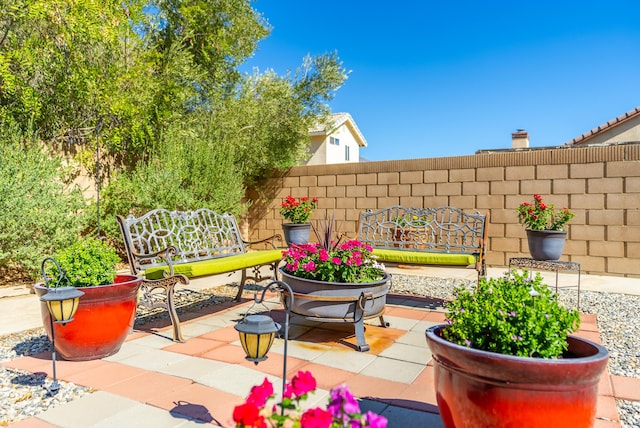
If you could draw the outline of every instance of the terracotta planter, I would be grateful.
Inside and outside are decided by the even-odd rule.
[[[311,224],[309,223],[298,224],[290,223],[283,223],[282,227],[285,241],[288,246],[292,244],[305,244],[309,242]]]
[[[609,355],[605,348],[590,341],[572,336],[568,337],[569,349],[566,355],[560,359],[527,358],[510,356],[468,348],[449,342],[440,336],[445,325],[439,325],[426,330],[426,339],[434,357],[435,384],[438,407],[445,428],[462,427],[568,427],[577,428],[593,426],[596,412],[598,382],[606,366]]]
[[[384,312],[391,274],[386,273],[382,280],[371,283],[340,283],[310,280],[296,277],[285,272],[280,267],[281,279],[290,286],[294,295],[294,300],[290,311],[294,314],[300,315],[312,320],[331,322],[350,322],[354,323],[355,330],[359,351],[368,351],[369,347],[364,338],[364,319],[380,317],[381,325],[387,326],[382,317]]]
[[[80,288],[85,294],[80,298],[80,302],[73,321],[64,325],[54,323],[56,351],[66,360],[75,361],[91,360],[106,357],[117,353],[133,326],[137,303],[137,290],[143,278],[131,275],[117,275],[113,285]],[[49,318],[49,312],[45,303],[41,301],[41,312],[43,323],[47,334],[51,339],[51,328]],[[34,288],[39,298],[48,291],[42,284],[36,284]]]
[[[429,237],[427,233],[427,229],[423,227],[423,228],[408,227],[406,228],[396,228],[394,234],[394,247],[404,248],[424,249],[428,247],[424,243],[429,241]]]
[[[566,240],[567,232],[565,231],[547,230],[536,230],[526,229],[529,249],[531,256],[534,260],[545,261],[549,260],[553,261],[558,260],[562,255]]]

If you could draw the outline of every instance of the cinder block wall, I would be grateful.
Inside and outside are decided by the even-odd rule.
[[[553,203],[556,208],[567,207],[576,214],[569,227],[568,239],[562,259],[581,263],[583,273],[640,277],[640,144],[615,146],[486,153],[468,156],[296,167],[279,176],[273,176],[263,188],[250,190],[247,194],[253,204],[245,220],[253,240],[280,233],[283,220],[278,211],[282,199],[288,195],[318,197],[319,205],[312,218],[317,220],[332,212],[341,223],[341,231],[355,238],[360,211],[368,209],[373,210],[395,204],[418,207],[454,206],[467,211],[478,211],[489,214],[487,264],[496,267],[508,266],[509,257],[528,256],[528,250],[524,228],[518,222],[515,209],[523,200],[531,201],[534,193],[541,194],[547,203]]]

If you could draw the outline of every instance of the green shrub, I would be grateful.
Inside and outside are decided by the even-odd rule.
[[[64,249],[57,252],[54,257],[65,272],[70,284],[75,287],[86,287],[100,285],[112,284],[116,274],[116,265],[120,260],[116,253],[115,249],[102,241],[94,238],[85,238]],[[51,272],[51,278],[58,278],[58,273],[54,265]]]
[[[548,287],[542,283],[542,278],[539,273],[531,280],[526,271],[522,274],[512,271],[509,276],[488,279],[481,278],[475,291],[460,288],[456,289],[456,299],[446,304],[448,325],[443,332],[445,339],[460,345],[482,350],[515,356],[557,358],[567,349],[567,335],[578,328],[580,320],[578,311],[568,309],[559,304],[556,297]]]
[[[40,265],[43,258],[57,249],[67,246],[76,240],[82,227],[80,214],[86,205],[79,189],[72,187],[66,183],[60,158],[50,153],[38,143],[34,135],[26,135],[5,124],[0,126],[0,265],[24,270],[35,280],[39,277]]]

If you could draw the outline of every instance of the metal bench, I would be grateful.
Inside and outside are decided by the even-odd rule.
[[[374,253],[380,261],[405,264],[474,266],[480,276],[484,276],[486,272],[485,263],[487,216],[478,212],[471,214],[454,207],[446,206],[435,208],[411,208],[400,206],[393,206],[378,210],[367,210],[361,213],[358,230],[358,239],[374,248]]]
[[[199,209],[195,211],[171,211],[164,209],[155,209],[139,217],[130,216],[126,217],[116,216],[121,230],[130,267],[132,273],[145,275],[140,290],[139,304],[149,308],[166,307],[173,326],[173,336],[175,341],[184,341],[174,303],[174,289],[177,283],[188,284],[188,278],[242,271],[242,277],[235,300],[240,300],[247,279],[257,281],[268,279],[260,274],[261,266],[269,266],[273,273],[273,278],[277,279],[277,266],[282,257],[281,250],[277,249],[274,241],[282,239],[279,234],[260,241],[250,242],[242,240],[235,217],[230,214],[220,214],[208,209]],[[267,245],[270,249],[248,251],[249,247],[258,244]],[[250,268],[253,274],[246,273]]]

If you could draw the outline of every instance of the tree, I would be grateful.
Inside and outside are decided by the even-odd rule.
[[[307,156],[308,128],[330,113],[327,103],[348,76],[335,53],[305,58],[299,69],[280,77],[271,71],[249,75],[238,72],[238,66],[253,54],[259,41],[270,34],[267,20],[251,7],[251,0],[47,0],[5,0],[0,17],[0,121],[18,126],[24,133],[32,127],[53,150],[67,149],[89,173],[95,165],[97,149],[103,158],[100,164],[109,169],[100,175],[107,181],[102,202],[105,214],[121,214],[162,205],[168,208],[197,208],[201,206],[240,214],[245,208],[241,203],[245,187],[261,180],[271,169],[291,167]]]

